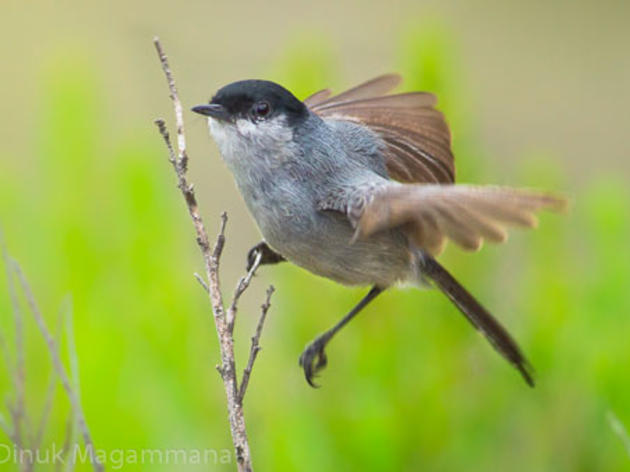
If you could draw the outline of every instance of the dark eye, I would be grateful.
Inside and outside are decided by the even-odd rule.
[[[252,107],[251,111],[254,118],[263,118],[267,116],[271,111],[271,107],[269,103],[265,101],[256,102]]]

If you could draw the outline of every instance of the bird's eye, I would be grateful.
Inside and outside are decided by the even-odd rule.
[[[260,119],[265,117],[270,114],[271,108],[269,103],[265,101],[256,102],[252,107],[251,111],[254,118]]]

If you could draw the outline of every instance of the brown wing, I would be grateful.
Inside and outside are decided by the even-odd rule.
[[[362,199],[360,212],[349,208],[347,213],[356,229],[355,238],[364,238],[387,228],[401,227],[416,246],[436,256],[441,250],[446,237],[468,250],[479,250],[484,239],[492,242],[504,242],[507,237],[506,226],[536,227],[537,223],[535,212],[544,209],[559,211],[566,208],[566,199],[545,193],[501,187],[458,185],[396,185],[376,189]]]
[[[313,107],[327,99],[332,93],[329,89],[324,89],[314,93],[306,98],[303,102],[309,108]]]
[[[400,76],[392,74],[375,78],[331,98],[329,90],[323,90],[312,95],[304,103],[314,112],[325,118],[351,121],[365,125],[381,136],[386,145],[385,150],[386,168],[391,178],[406,183],[453,183],[455,174],[454,161],[451,149],[451,138],[449,129],[442,113],[435,109],[436,99],[433,94],[422,92],[385,95],[401,82]]]

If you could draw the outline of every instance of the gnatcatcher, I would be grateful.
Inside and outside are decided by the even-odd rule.
[[[265,240],[248,252],[249,266],[260,252],[263,265],[287,260],[313,273],[347,285],[372,286],[371,290],[343,319],[308,345],[299,359],[307,381],[314,387],[313,376],[328,363],[324,350],[331,338],[380,292],[401,282],[420,286],[435,285],[519,372],[530,386],[534,385],[532,369],[514,340],[493,316],[435,260],[447,238],[469,251],[479,249],[483,240],[505,242],[507,225],[534,227],[537,221],[534,213],[541,209],[562,210],[566,200],[546,193],[492,186],[454,185],[455,171],[449,128],[441,112],[435,109],[436,97],[425,91],[387,95],[402,79],[392,73],[371,80],[335,96],[325,89],[301,101],[277,83],[259,80],[238,81],[221,88],[208,104],[196,106],[191,110],[208,117],[210,131]]]

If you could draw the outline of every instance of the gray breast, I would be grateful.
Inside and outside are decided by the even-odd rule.
[[[226,160],[233,172],[239,188],[267,243],[274,249],[292,262],[316,274],[350,285],[377,285],[385,287],[412,276],[411,258],[406,237],[397,230],[377,234],[367,240],[350,244],[354,231],[343,213],[318,210],[317,205],[332,189],[350,185],[357,180],[383,180],[386,176],[378,140],[362,127],[348,123],[326,122],[313,115],[293,136],[290,142],[275,140],[247,144],[246,139],[225,150],[232,153]]]
[[[388,286],[410,277],[412,272],[410,254],[406,237],[401,232],[394,230],[380,233],[364,241],[351,242],[354,230],[343,213],[317,210],[315,194],[307,188],[290,181],[286,175],[283,182],[266,188],[264,198],[254,198],[250,200],[250,209],[265,239],[272,248],[294,263],[318,275],[326,277],[347,285],[373,285]]]

